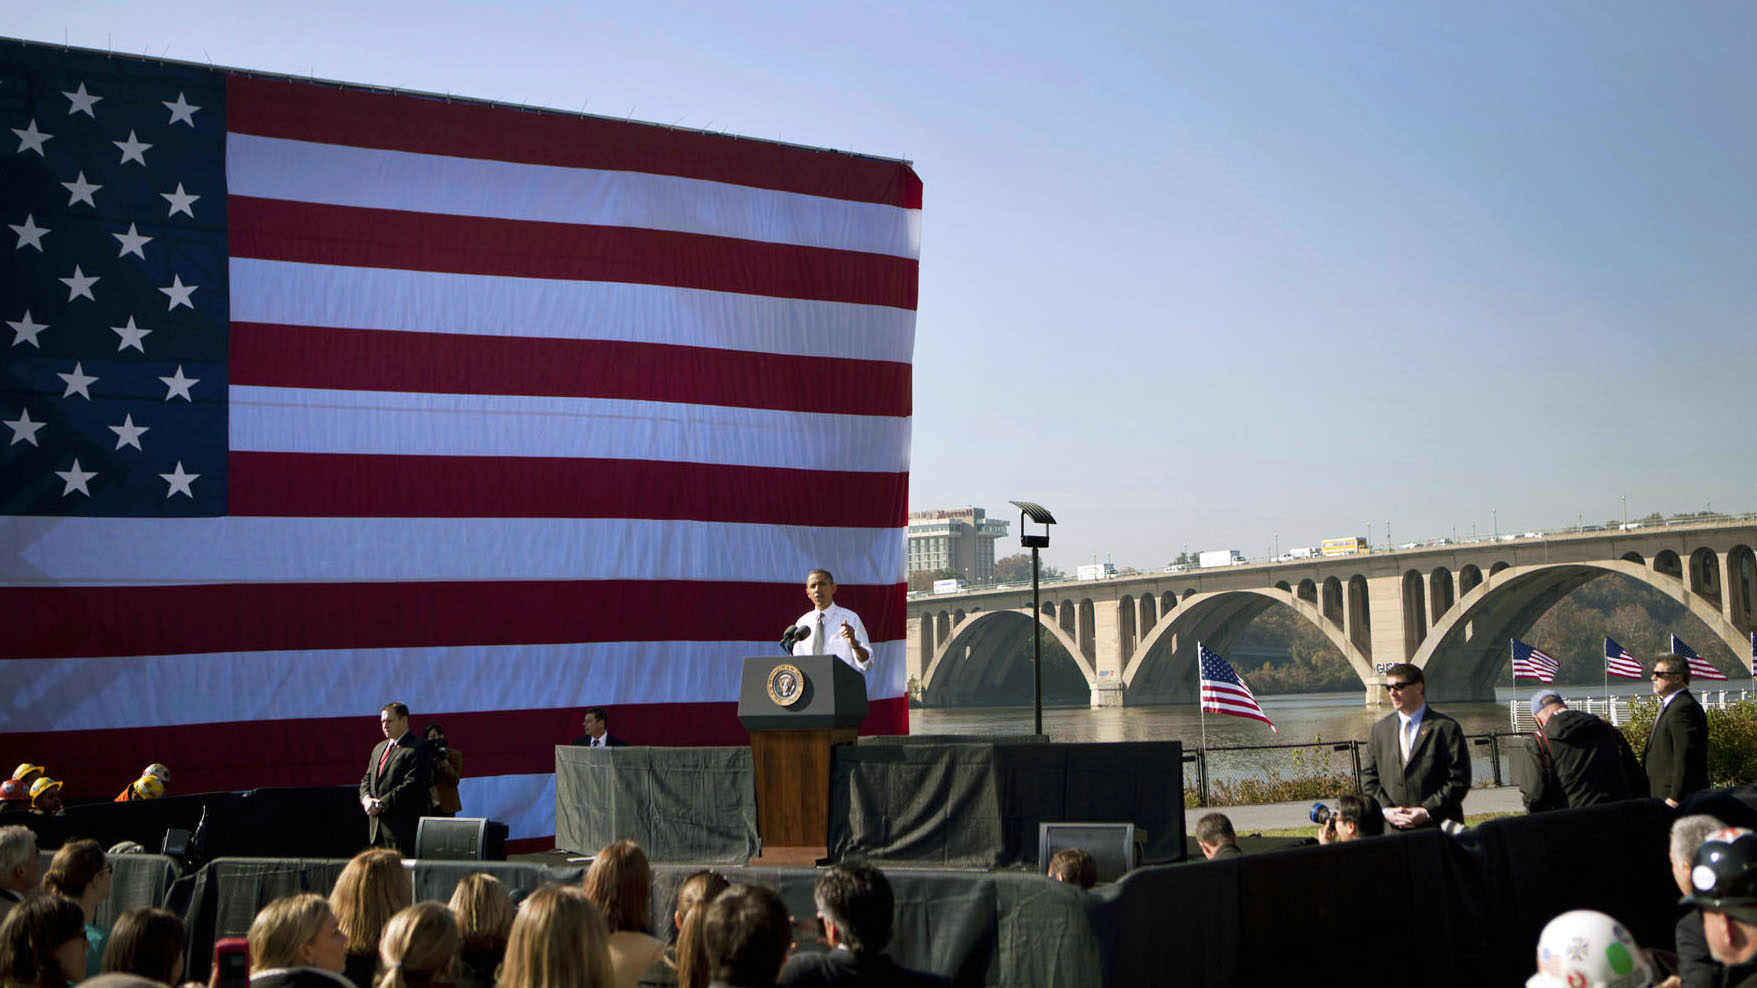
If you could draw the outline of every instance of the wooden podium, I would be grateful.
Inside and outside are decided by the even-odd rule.
[[[738,718],[751,734],[760,852],[749,864],[769,867],[810,866],[827,857],[831,746],[853,742],[869,708],[862,674],[835,656],[777,656],[745,658],[741,682]]]

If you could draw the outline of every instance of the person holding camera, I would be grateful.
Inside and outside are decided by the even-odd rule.
[[[1311,819],[1318,824],[1317,840],[1320,845],[1352,841],[1383,835],[1385,821],[1377,803],[1355,794],[1348,794],[1337,798],[1337,807],[1333,810],[1321,803],[1314,805],[1311,812]]]
[[[431,796],[434,816],[455,817],[461,810],[461,801],[459,793],[462,759],[460,751],[450,749],[444,731],[439,723],[430,723],[425,727],[424,736],[433,759]]]

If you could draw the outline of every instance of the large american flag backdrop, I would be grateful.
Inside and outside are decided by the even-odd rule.
[[[747,744],[734,709],[742,657],[773,652],[780,633],[808,605],[802,587],[809,568],[829,567],[877,646],[867,732],[906,732],[903,565],[921,185],[907,163],[657,126],[0,41],[0,251],[3,255],[0,525],[0,759],[45,762],[73,798],[113,796],[151,760],[170,764],[176,792],[357,782],[384,702],[408,702],[418,726],[438,720],[465,758],[464,811],[508,821],[515,841],[553,835],[553,745],[577,734],[582,704],[612,707],[613,732],[637,744]]]

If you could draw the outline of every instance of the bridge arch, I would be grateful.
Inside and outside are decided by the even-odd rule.
[[[1413,643],[1421,641],[1427,634],[1427,622],[1422,574],[1418,570],[1410,569],[1403,574],[1401,584],[1402,607],[1404,620],[1404,641]],[[1413,654],[1416,646],[1411,645],[1406,650],[1405,660]]]
[[[1429,616],[1431,620],[1436,620],[1453,606],[1455,599],[1453,577],[1451,572],[1446,566],[1438,566],[1429,575],[1429,597],[1430,609]]]
[[[1622,554],[1621,559],[1639,565],[1645,565],[1646,562],[1643,556],[1638,552],[1630,551]]]
[[[1728,599],[1731,621],[1737,628],[1752,630],[1757,613],[1757,555],[1750,546],[1739,544],[1729,549],[1726,555],[1727,580],[1725,590]]]
[[[1341,626],[1325,619],[1317,606],[1293,594],[1271,587],[1205,592],[1185,601],[1182,606],[1143,637],[1133,659],[1125,666],[1123,677],[1125,704],[1181,703],[1195,701],[1198,691],[1195,674],[1196,646],[1199,641],[1224,654],[1237,634],[1267,608],[1279,604],[1290,608],[1324,635],[1341,653],[1365,684],[1374,676],[1368,653],[1350,643]]]
[[[1338,627],[1344,624],[1344,607],[1341,581],[1337,577],[1331,576],[1324,581],[1322,588],[1321,616]]]
[[[1457,595],[1460,599],[1483,582],[1483,576],[1480,568],[1473,564],[1467,564],[1459,569]]]
[[[1125,663],[1132,654],[1136,643],[1136,622],[1135,601],[1131,594],[1123,594],[1116,604],[1119,641],[1122,659]]]
[[[1493,699],[1495,685],[1505,677],[1509,638],[1519,637],[1565,595],[1596,578],[1612,573],[1624,574],[1682,603],[1748,664],[1749,642],[1712,601],[1689,591],[1681,578],[1623,560],[1603,560],[1594,562],[1508,566],[1492,572],[1488,580],[1460,598],[1457,607],[1437,621],[1411,661],[1424,669],[1430,697],[1440,700]],[[1441,649],[1448,655],[1445,665],[1429,668],[1429,661]]]
[[[1719,558],[1713,549],[1702,546],[1690,554],[1689,581],[1690,591],[1709,600],[1718,608],[1721,604],[1722,598],[1720,583]]]
[[[1371,621],[1368,585],[1364,576],[1356,573],[1348,580],[1346,598],[1346,628],[1352,643],[1363,655],[1371,653]]]
[[[1140,633],[1144,634],[1151,630],[1158,622],[1158,598],[1151,592],[1142,593],[1139,603],[1140,614],[1138,628]]]
[[[1296,596],[1309,603],[1316,605],[1318,600],[1317,584],[1310,578],[1303,578],[1298,584],[1296,590]]]
[[[951,636],[939,644],[920,680],[924,704],[935,706],[967,703],[1018,672],[1012,659],[1030,639],[1032,622],[1028,606],[1024,611],[1006,610],[979,611],[955,628]],[[1072,657],[1071,669],[1061,669],[1061,673],[1078,675],[1089,691],[1097,678],[1091,663],[1080,654],[1075,642],[1050,616],[1047,603],[1037,624]],[[1051,674],[1052,655],[1045,654],[1046,683]],[[1061,609],[1071,612],[1072,604]]]
[[[1681,580],[1683,576],[1682,565],[1678,553],[1667,548],[1655,554],[1652,560],[1652,567],[1655,572]]]

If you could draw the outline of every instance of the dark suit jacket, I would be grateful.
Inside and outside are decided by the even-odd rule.
[[[797,953],[786,962],[777,983],[785,988],[885,988],[949,988],[951,981],[940,976],[903,968],[887,955],[857,957],[847,950],[833,949],[825,952]]]
[[[1242,850],[1238,847],[1236,843],[1228,843],[1217,848],[1210,860],[1218,860],[1228,858],[1244,856]]]
[[[1429,707],[1425,711],[1412,747],[1409,764],[1404,767],[1398,735],[1399,719],[1395,712],[1375,723],[1370,733],[1367,755],[1362,766],[1363,794],[1384,807],[1425,807],[1434,823],[1447,819],[1463,822],[1462,803],[1471,786],[1470,761],[1462,729],[1456,720]]]
[[[615,747],[616,746],[627,746],[629,743],[613,735],[606,734],[605,739],[605,746]],[[575,746],[591,746],[591,738],[587,735],[582,734],[574,739],[572,743]]]
[[[381,813],[375,817],[368,817],[368,842],[375,846],[394,846],[406,857],[412,857],[415,850],[415,838],[420,817],[427,814],[430,805],[431,757],[425,743],[411,731],[394,740],[386,739],[374,746],[359,788],[360,798],[375,797],[382,800]],[[381,773],[378,764],[386,747],[394,745],[395,749]]]
[[[1679,691],[1659,715],[1643,755],[1642,766],[1649,778],[1651,797],[1680,800],[1688,794],[1708,788],[1707,755],[1708,730],[1705,712],[1686,687]]]

